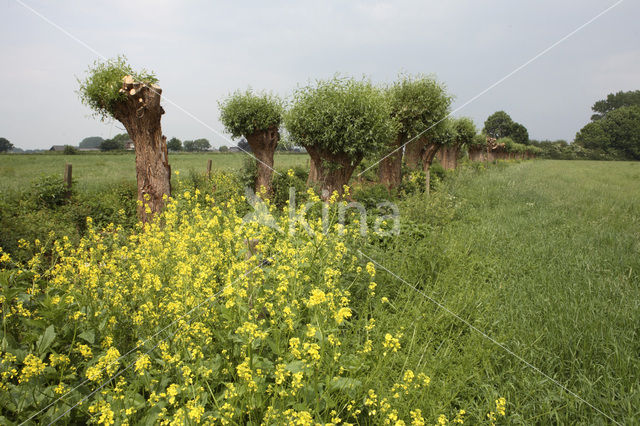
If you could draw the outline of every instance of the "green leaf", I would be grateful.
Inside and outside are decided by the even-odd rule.
[[[359,380],[354,379],[350,378],[341,377],[335,378],[330,382],[329,386],[329,390],[332,391],[347,392],[358,389],[363,383]]]
[[[285,368],[288,371],[292,373],[296,373],[301,371],[305,368],[305,363],[300,360],[296,360],[298,361],[293,361],[287,364]]]
[[[41,355],[43,355],[54,341],[56,336],[55,329],[54,325],[50,325],[45,331],[43,335],[38,339],[37,343],[38,353]]]
[[[79,339],[80,338],[91,344],[94,344],[95,340],[95,332],[92,330],[87,330],[78,335]]]

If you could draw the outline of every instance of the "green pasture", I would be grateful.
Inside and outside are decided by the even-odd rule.
[[[124,181],[135,182],[135,157],[133,153],[108,154],[100,153],[91,153],[74,155],[44,154],[0,155],[0,191],[7,191],[22,190],[29,187],[30,183],[41,176],[59,174],[62,180],[65,163],[71,163],[73,177],[79,191],[93,191],[98,190],[105,184],[118,183]],[[173,171],[184,173],[191,171],[206,172],[207,160],[212,159],[212,170],[236,170],[241,168],[248,155],[244,153],[170,153],[169,160]],[[277,153],[275,157],[275,169],[286,169],[296,166],[306,166],[308,162],[308,155],[304,154]]]

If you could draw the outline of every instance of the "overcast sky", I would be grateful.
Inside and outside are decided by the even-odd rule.
[[[444,1],[351,1],[188,2],[113,0],[106,2],[20,0],[105,57],[125,54],[134,67],[155,70],[165,97],[190,113],[164,102],[166,112],[162,124],[165,135],[182,139],[207,138],[216,146],[229,143],[206,126],[221,132],[217,102],[235,89],[266,89],[287,97],[297,85],[338,73],[360,77],[364,74],[379,84],[393,81],[400,72],[434,74],[455,97],[454,110],[610,6],[615,0],[539,1],[488,0]],[[611,92],[640,89],[640,1],[627,0],[453,115],[472,117],[479,129],[489,114],[502,109],[528,128],[531,139],[571,139],[589,119],[591,105]],[[120,123],[100,123],[77,98],[77,80],[99,56],[14,0],[1,0],[0,5],[0,134],[22,149],[47,148],[53,144],[78,144],[84,137],[97,135],[107,138],[123,131]]]

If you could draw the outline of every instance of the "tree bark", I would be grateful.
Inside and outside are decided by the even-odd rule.
[[[469,156],[470,160],[475,162],[479,161],[483,161],[483,151],[485,151],[481,148],[476,148],[472,147],[470,148],[469,149]]]
[[[255,182],[255,193],[260,194],[264,187],[264,192],[267,196],[271,195],[272,189],[272,180],[274,161],[274,153],[279,140],[279,132],[275,126],[263,131],[258,131],[251,135],[246,136],[247,141],[253,153],[257,160],[257,174]]]
[[[151,221],[155,215],[161,212],[166,202],[166,197],[171,196],[171,170],[169,165],[166,138],[162,135],[161,120],[164,111],[160,103],[162,90],[155,84],[150,85],[134,81],[133,77],[127,75],[123,80],[123,85],[120,91],[125,94],[125,99],[115,105],[113,111],[114,117],[123,124],[135,145],[136,159],[136,170],[138,193],[138,216],[142,222]]]
[[[425,188],[427,195],[430,191],[430,168],[433,161],[441,145],[433,143],[427,143],[421,157],[422,166],[426,176],[425,179]]]
[[[305,148],[310,155],[313,172],[309,174],[309,180],[312,185],[317,186],[320,190],[322,200],[328,200],[335,190],[339,195],[344,193],[344,185],[347,185],[355,169],[362,159],[361,157],[351,161],[346,154],[336,154],[321,150],[313,146],[305,146]]]
[[[379,163],[379,181],[383,184],[390,190],[398,187],[401,183],[402,162],[403,152],[402,146],[406,140],[406,135],[400,134],[389,146],[391,153]]]
[[[457,144],[452,145],[454,146],[448,147],[448,162],[447,169],[451,170],[455,170],[457,168],[458,162],[458,158],[460,151],[460,146],[461,145]]]
[[[460,145],[457,144],[449,146],[442,146],[437,153],[437,157],[442,166],[446,170],[453,170],[457,168],[457,158],[459,154],[460,149]]]
[[[417,169],[421,167],[421,160],[423,151],[428,142],[427,138],[423,136],[406,144],[405,148],[404,157],[405,162],[407,166],[413,169]]]

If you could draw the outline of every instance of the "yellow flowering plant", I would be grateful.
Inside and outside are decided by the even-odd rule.
[[[266,201],[267,210],[277,219],[277,227],[243,219],[249,206],[230,175],[216,174],[208,181],[209,191],[183,186],[158,219],[131,232],[114,225],[99,229],[87,220],[87,233],[76,245],[64,239],[53,242],[50,257],[37,253],[29,264],[3,264],[0,277],[3,318],[0,401],[2,418],[11,421],[123,424],[153,423],[168,424],[268,424],[363,423],[424,424],[426,413],[418,403],[428,392],[430,379],[425,372],[401,368],[393,386],[382,376],[388,366],[400,362],[406,339],[402,330],[377,325],[373,314],[388,308],[375,293],[376,267],[355,255],[365,239],[355,213],[343,224],[337,224],[337,207],[346,200],[332,196],[332,205],[306,211],[304,206],[278,208]],[[305,216],[308,227],[290,223],[298,218],[294,213]],[[308,199],[321,203],[315,194]]]

